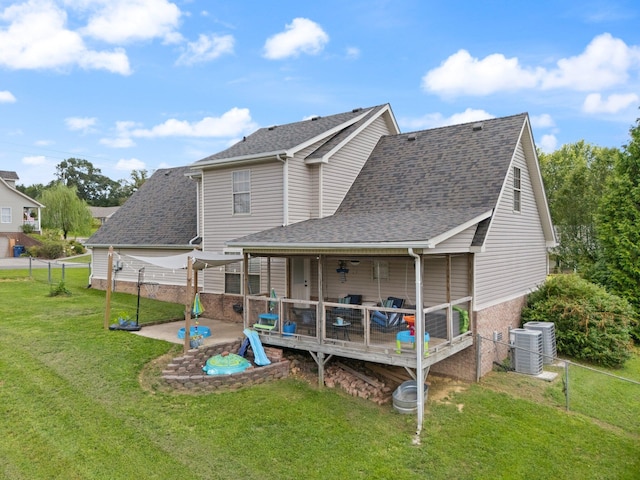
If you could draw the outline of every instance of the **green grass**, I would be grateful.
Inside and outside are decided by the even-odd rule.
[[[224,479],[228,478],[259,479],[393,479],[602,478],[638,478],[640,430],[637,423],[627,422],[617,414],[609,418],[592,413],[567,413],[554,404],[553,393],[540,395],[544,401],[506,389],[521,377],[502,373],[449,397],[447,402],[429,402],[420,446],[412,444],[416,417],[394,414],[389,406],[380,407],[329,389],[319,389],[295,378],[232,392],[197,396],[166,393],[151,382],[140,382],[151,369],[151,362],[164,355],[180,355],[180,346],[103,328],[104,292],[87,289],[88,269],[76,268],[65,271],[65,284],[72,296],[48,297],[47,272],[35,272],[31,280],[23,271],[0,271],[2,299],[0,331],[0,478],[12,479]],[[599,395],[601,409],[629,409],[635,419],[640,417],[637,392],[624,387],[610,396],[605,388]],[[181,317],[183,306],[143,299],[144,322]],[[111,312],[135,311],[136,296],[115,293]]]

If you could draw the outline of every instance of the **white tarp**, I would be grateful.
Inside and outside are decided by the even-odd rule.
[[[192,257],[193,268],[197,270],[201,270],[206,268],[219,266],[244,260],[242,255],[232,255],[215,252],[204,252],[196,250],[186,253],[161,257],[156,257],[138,256],[130,255],[130,257],[159,267],[174,270],[187,268],[188,257]]]

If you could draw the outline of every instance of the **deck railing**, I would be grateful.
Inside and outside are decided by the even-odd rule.
[[[407,328],[406,324],[393,327],[380,327],[371,321],[371,315],[376,311],[391,314],[416,315],[416,310],[411,308],[386,308],[378,306],[342,304],[337,302],[325,301],[321,303],[317,301],[282,298],[273,299],[266,295],[248,296],[247,326],[251,327],[262,319],[278,319],[274,328],[260,331],[264,335],[277,335],[289,340],[293,344],[297,342],[309,342],[340,345],[347,348],[390,351],[390,346],[395,347],[397,332]],[[434,352],[455,342],[462,337],[471,335],[470,312],[472,296],[467,296],[448,302],[424,308],[425,330],[430,335],[429,352]],[[411,345],[401,347],[409,350]]]

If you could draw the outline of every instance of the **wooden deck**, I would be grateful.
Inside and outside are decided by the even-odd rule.
[[[277,300],[277,307],[271,303],[271,310],[280,320],[272,331],[259,331],[262,344],[307,351],[313,354],[332,355],[413,369],[417,369],[417,358],[413,343],[402,343],[398,352],[396,339],[397,333],[407,329],[406,325],[384,331],[376,328],[368,320],[373,310],[380,310],[381,307],[351,306],[326,301],[319,307],[317,302],[310,302],[301,309],[299,302],[287,299]],[[454,337],[455,331],[449,312],[448,326],[442,324],[438,332],[431,332],[425,357],[421,363],[424,369],[473,345],[473,337],[470,330]],[[262,297],[251,297],[255,303],[250,303],[250,311],[265,312],[266,302],[274,301]],[[331,313],[335,307],[349,309],[343,320],[346,324],[338,325]],[[299,309],[314,313],[312,321],[304,322],[294,305]],[[451,312],[452,303],[429,308],[424,311],[442,310]],[[283,326],[289,322],[296,322],[296,333],[286,333]],[[399,309],[402,313],[415,315],[415,310],[407,309]],[[315,322],[316,312],[321,312],[321,322]],[[260,313],[253,313],[248,318],[256,318]],[[251,327],[253,323],[250,320],[246,326]]]

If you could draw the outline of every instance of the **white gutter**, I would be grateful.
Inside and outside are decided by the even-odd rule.
[[[417,423],[416,436],[419,437],[422,429],[424,413],[424,382],[423,369],[424,347],[424,315],[422,295],[422,268],[421,257],[414,252],[413,248],[408,248],[408,254],[414,258],[415,270],[416,305],[415,332],[416,367],[417,399]]]
[[[287,158],[282,159],[279,153],[275,156],[283,165],[283,222],[282,226],[286,226],[289,224],[288,219],[288,165]]]

